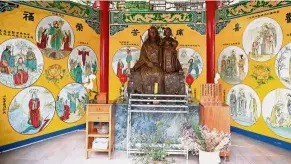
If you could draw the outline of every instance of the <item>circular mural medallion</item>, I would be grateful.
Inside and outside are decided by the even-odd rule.
[[[74,34],[72,29],[70,25],[67,21],[60,17],[56,16],[50,16],[43,18],[39,23],[36,29],[36,37],[37,47],[42,50],[43,54],[52,59],[60,59],[64,58],[68,56],[72,50],[74,43]]]
[[[283,37],[282,30],[279,24],[274,20],[270,18],[266,17],[256,19],[249,24],[244,32],[243,37],[243,46],[246,53],[250,58],[256,61],[265,61],[269,60],[275,56],[279,51],[282,45]]]
[[[68,68],[70,72],[70,75],[73,80],[78,83],[84,83],[88,82],[88,77],[92,74],[96,75],[98,65],[97,64],[97,57],[95,53],[90,47],[86,46],[79,46],[75,48],[74,49],[71,53],[68,60]]]
[[[283,84],[290,89],[291,89],[291,43],[290,43],[283,47],[277,55],[276,64],[275,62],[275,67],[276,73],[278,77]]]
[[[264,119],[267,125],[273,132],[282,137],[291,139],[291,90],[287,89],[279,88],[268,93],[266,97],[264,99],[262,107],[263,111],[262,111]]]
[[[202,73],[203,67],[203,62],[201,57],[194,49],[190,48],[179,48],[178,51],[178,59],[186,76],[189,74],[191,74],[194,79],[197,79],[200,75]]]
[[[115,53],[115,54],[112,61],[112,66],[113,70],[117,77],[121,77],[119,76],[123,73],[127,75],[130,73],[130,68],[134,68],[133,67],[138,60],[140,56],[140,50],[134,47],[124,47],[120,49]]]
[[[230,84],[238,84],[242,82],[245,78],[248,72],[248,58],[247,56],[241,48],[234,46],[229,46],[224,49],[220,54],[218,61],[218,70],[222,79],[226,82]]]
[[[12,101],[9,107],[8,115],[8,119],[10,124],[14,130],[21,134],[34,134],[39,132],[43,130],[48,126],[52,119],[54,115],[55,108],[55,104],[53,95],[45,88],[37,86],[33,86],[23,90],[16,95]]]
[[[227,98],[227,103],[230,107],[230,113],[233,120],[239,124],[243,126],[250,126],[256,123],[261,114],[261,103],[259,98],[256,92],[250,87],[246,85],[240,84],[231,88],[228,93]]]
[[[61,120],[67,123],[72,123],[77,121],[81,119],[85,114],[86,104],[88,103],[88,99],[87,92],[83,85],[76,83],[72,83],[67,85],[60,91],[60,92],[56,100],[56,111]]]
[[[29,86],[36,82],[40,76],[43,70],[43,64],[44,66],[43,57],[41,51],[31,42],[25,39],[15,38],[17,39],[11,39],[6,41],[1,44],[0,49],[0,55],[1,53],[0,61],[0,82],[5,85],[12,88],[24,88]]]

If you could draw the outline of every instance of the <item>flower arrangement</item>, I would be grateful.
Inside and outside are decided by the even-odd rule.
[[[231,134],[229,133],[219,132],[215,129],[210,130],[207,126],[202,126],[194,125],[193,127],[185,126],[183,127],[182,132],[181,143],[182,141],[183,146],[193,153],[193,154],[198,155],[199,151],[199,150],[207,152],[214,152],[227,151],[229,148],[231,144]]]
[[[154,134],[147,134],[149,135],[143,134],[140,138],[141,142],[140,146],[136,146],[138,147],[138,151],[142,153],[138,154],[134,159],[134,163],[141,164],[170,164],[175,163],[175,159],[167,159],[165,158],[169,155],[168,154],[166,150],[168,147],[169,149],[172,142],[164,138],[163,134],[166,134],[166,131],[162,122],[157,122],[156,125],[156,130]]]

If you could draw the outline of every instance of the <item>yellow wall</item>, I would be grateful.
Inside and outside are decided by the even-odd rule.
[[[13,129],[9,123],[8,118],[9,106],[13,98],[20,92],[25,88],[17,89],[13,89],[6,86],[0,83],[0,109],[4,111],[0,114],[0,126],[1,124],[0,133],[0,146],[4,145],[46,134],[82,124],[85,122],[85,116],[76,122],[72,123],[68,123],[61,121],[56,112],[48,126],[40,132],[33,134],[29,135],[21,134],[17,132]],[[51,12],[42,10],[22,5],[13,10],[0,13],[0,29],[9,31],[16,31],[28,33],[34,38],[27,39],[36,45],[36,28],[41,20],[46,17],[55,15]],[[73,83],[74,81],[70,76],[68,68],[68,56],[62,59],[54,60],[49,58],[43,54],[44,66],[43,71],[39,79],[35,83],[29,86],[41,86],[46,88],[52,93],[55,100],[57,96],[63,87],[70,83]],[[99,68],[99,35],[91,28],[87,24],[84,19],[74,17],[65,15],[62,14],[61,18],[65,19],[70,25],[74,33],[75,42],[73,48],[84,44],[92,48],[97,56],[97,63]],[[58,64],[65,70],[65,74],[63,79],[59,81],[56,85],[52,82],[48,82],[45,76],[45,69],[54,64]],[[24,10],[33,13],[34,13],[34,21],[27,21],[23,19]],[[0,35],[0,44],[9,39],[16,38],[11,36],[6,36]],[[76,23],[81,23],[83,26],[83,31],[76,31]],[[99,79],[99,70],[96,75]],[[6,105],[3,101],[6,96]]]
[[[128,25],[128,27],[112,36],[110,36],[109,52],[110,56],[109,63],[109,100],[112,102],[116,100],[120,95],[120,91],[121,83],[119,79],[114,72],[112,65],[114,55],[123,47],[135,47],[140,50],[141,48],[141,41],[140,36],[144,34],[144,33],[151,25],[141,24],[143,25]],[[191,48],[195,50],[201,57],[203,62],[203,68],[202,72],[199,77],[195,81],[192,86],[192,89],[196,88],[197,94],[198,99],[200,95],[200,84],[205,83],[206,81],[206,39],[205,35],[201,35],[201,34],[191,29],[185,24],[169,24],[163,27],[170,27],[174,36],[176,35],[176,31],[179,29],[184,29],[183,36],[176,36],[179,43],[178,49],[181,48]],[[140,33],[137,34],[137,36],[133,36],[131,32],[135,29],[138,29]],[[123,45],[122,46],[123,42],[128,42],[129,45]]]
[[[238,128],[260,134],[291,143],[291,126],[284,127],[283,131],[290,133],[283,136],[279,135],[273,131],[268,127],[263,115],[270,112],[266,111],[272,108],[267,106],[270,102],[264,101],[264,98],[272,91],[279,88],[288,88],[281,83],[280,80],[276,74],[275,65],[277,55],[272,58],[270,57],[265,61],[256,61],[252,59],[248,55],[248,72],[245,79],[239,83],[248,86],[253,89],[258,96],[262,109],[257,109],[262,111],[256,123],[252,125],[248,126],[240,124],[232,118],[231,125]],[[282,30],[283,34],[282,44],[280,47],[280,49],[287,45],[291,40],[291,36],[289,35],[291,31],[291,24],[286,22],[285,17],[287,13],[291,11],[291,7],[281,8],[264,12],[232,19],[228,25],[216,36],[216,70],[218,70],[218,60],[221,53],[226,47],[231,46],[236,46],[244,50],[246,56],[248,52],[248,50],[244,48],[243,43],[244,38],[243,36],[246,29],[251,22],[257,19],[264,17],[270,18],[276,21],[280,27],[278,31]],[[257,80],[252,76],[255,70],[254,65],[259,65],[265,67],[269,67],[271,71],[269,75],[274,78],[266,81],[266,83],[259,86]],[[226,83],[222,78],[220,81],[226,91],[225,99],[226,98],[229,93],[229,89],[238,85]],[[284,112],[284,116],[290,121],[291,116],[287,114],[285,106]],[[257,78],[265,78],[263,77],[259,77],[259,75],[268,75],[268,73],[265,74],[266,71],[263,71],[258,74]],[[233,30],[238,23],[241,28],[237,31]],[[249,31],[247,38],[252,38],[250,30]],[[283,99],[284,103],[287,104],[287,100]],[[279,40],[277,44],[281,43],[279,38]],[[272,103],[275,103],[275,97]],[[271,23],[270,21],[265,23]],[[286,60],[289,60],[288,56]],[[288,65],[285,67],[288,69]],[[277,31],[277,35],[279,35]],[[289,56],[291,55],[289,52]],[[290,90],[286,92],[290,92]]]

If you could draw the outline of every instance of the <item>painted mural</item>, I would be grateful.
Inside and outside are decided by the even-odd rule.
[[[34,1],[25,2],[15,1],[0,1],[0,90],[0,106],[1,112],[0,117],[1,123],[0,134],[6,135],[0,135],[0,152],[30,143],[51,134],[68,128],[77,129],[83,126],[85,119],[83,116],[85,112],[84,104],[88,102],[88,97],[85,88],[83,87],[84,83],[92,85],[92,90],[99,92],[98,87],[99,83],[98,60],[100,40],[99,35],[99,10],[92,10],[86,6],[63,1],[46,2]],[[80,76],[79,72],[73,71],[75,68],[67,67],[71,58],[74,63],[80,63],[82,71],[80,84],[76,83]],[[84,77],[89,74],[98,78],[86,83],[89,78]],[[84,47],[89,53],[84,53],[79,55],[78,50],[82,51]],[[81,92],[71,93],[75,86]],[[78,79],[71,77],[70,73],[74,76],[78,75]],[[86,59],[84,68],[82,57]]]
[[[84,83],[88,82],[88,77],[92,74],[96,75],[98,66],[97,63],[97,58],[95,53],[90,47],[86,46],[79,46],[75,48],[74,49],[71,53],[68,60],[68,67],[70,74],[71,77],[75,82],[80,83]]]
[[[121,74],[125,74],[128,76],[130,73],[130,68],[134,68],[133,67],[138,60],[140,56],[140,51],[138,48],[132,47],[124,47],[117,51],[113,58],[112,67],[113,70],[117,77],[120,77]]]
[[[279,88],[277,89],[272,91],[268,93],[263,102],[263,116],[265,121],[267,125],[273,132],[282,137],[291,139],[291,90],[287,89]]]
[[[46,126],[48,126],[54,116],[55,104],[53,95],[49,91],[49,90],[43,87],[36,86],[32,86],[23,90],[15,96],[11,103],[9,107],[8,115],[8,119],[10,124],[14,130],[21,134],[34,134],[44,130]]]
[[[291,43],[288,43],[286,46],[281,49],[277,56],[275,64],[276,73],[278,77],[283,84],[290,89],[291,89]]]
[[[48,16],[41,20],[38,25],[36,29],[36,39],[38,48],[42,49],[43,54],[50,58],[55,59],[60,59],[64,58],[69,55],[73,48],[74,42],[74,34],[72,29],[70,25],[67,21],[60,17],[56,16]]]
[[[181,65],[185,75],[191,74],[194,79],[197,79],[202,72],[203,70],[203,62],[201,57],[194,49],[190,48],[179,48],[178,53],[178,59]]]
[[[5,85],[12,88],[24,88],[29,86],[36,82],[40,76],[43,70],[44,63],[42,54],[38,48],[31,42],[25,39],[18,38],[12,39],[7,40],[1,44],[0,49],[1,58],[0,59],[0,82]]]
[[[245,2],[227,8],[219,9],[219,21],[217,24],[216,47],[217,72],[219,72],[222,78],[220,82],[227,94],[226,98],[226,102],[230,104],[231,112],[231,126],[258,134],[258,138],[261,135],[276,139],[275,142],[284,146],[291,142],[290,133],[290,120],[289,103],[291,84],[291,46],[290,42],[291,36],[290,26],[291,20],[290,13],[291,7],[290,2],[285,1],[267,2],[257,1]],[[225,64],[222,63],[223,51],[230,49],[229,47],[237,47],[236,53],[240,51],[245,59],[244,72],[245,77],[240,79],[226,79],[223,74],[228,74],[228,72],[222,71]],[[250,94],[251,92],[257,104],[257,114],[255,115],[254,109],[250,103],[251,98]],[[241,102],[245,102],[246,112],[240,112],[236,111]],[[241,91],[238,89],[244,86]],[[260,102],[262,103],[260,112]],[[276,8],[271,9],[272,5]],[[243,113],[246,113],[244,117]]]
[[[259,98],[255,91],[250,87],[246,85],[241,84],[235,86],[229,90],[227,97],[227,103],[230,107],[230,114],[233,120],[240,124],[241,125],[246,126],[250,126],[256,123],[261,114],[261,103]]]
[[[266,61],[272,59],[279,51],[282,45],[283,36],[281,27],[280,26],[275,20],[267,17],[261,17],[251,22],[247,27],[243,35],[243,46],[245,51],[249,56],[252,59],[256,61]]]
[[[229,46],[224,49],[220,54],[218,61],[218,72],[219,72],[222,79],[226,82],[230,84],[238,84],[242,82],[245,78],[247,76],[248,70],[248,58],[247,56],[242,49],[236,46]]]
[[[58,115],[61,120],[67,123],[72,123],[77,121],[81,119],[85,114],[86,104],[88,103],[88,99],[87,92],[83,85],[76,83],[72,83],[67,85],[61,90],[61,91],[57,97],[56,102],[56,110]]]

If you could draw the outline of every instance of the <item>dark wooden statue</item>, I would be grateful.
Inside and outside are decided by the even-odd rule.
[[[185,94],[185,90],[184,75],[182,68],[178,60],[176,47],[178,46],[178,42],[171,37],[172,33],[170,28],[166,28],[164,33],[165,37],[162,39],[160,39],[157,28],[153,26],[148,29],[148,39],[144,41],[141,49],[140,58],[130,72],[128,87],[128,93],[141,93],[150,94],[154,93],[154,84],[158,82],[158,94]]]

